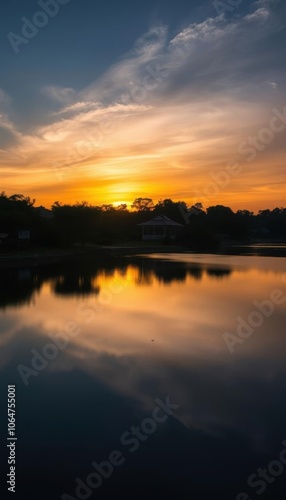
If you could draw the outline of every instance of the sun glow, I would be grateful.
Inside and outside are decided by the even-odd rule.
[[[130,202],[126,201],[117,201],[113,203],[114,207],[116,207],[116,208],[122,205],[127,205],[127,208],[129,208],[130,204]]]

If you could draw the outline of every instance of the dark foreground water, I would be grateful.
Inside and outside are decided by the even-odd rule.
[[[218,499],[225,500],[284,499],[286,488],[286,331],[286,258],[243,256],[179,255],[165,255],[98,262],[96,258],[70,263],[1,272],[0,291],[0,414],[1,498],[17,498],[22,500],[127,499]],[[7,494],[8,442],[7,397],[7,385],[16,385],[16,493]]]

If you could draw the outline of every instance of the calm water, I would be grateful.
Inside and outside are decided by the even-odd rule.
[[[0,292],[1,446],[1,497],[4,498],[7,469],[6,439],[7,435],[7,384],[16,384],[17,410],[17,498],[24,500],[68,500],[92,498],[205,499],[252,500],[258,498],[285,499],[286,473],[286,433],[286,369],[285,365],[286,259],[273,257],[168,254],[98,262],[96,258],[70,263],[1,272]],[[266,469],[267,476],[259,477],[258,468]],[[96,466],[112,459],[113,465]]]

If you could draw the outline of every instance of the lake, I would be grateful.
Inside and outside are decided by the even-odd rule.
[[[258,498],[277,500],[285,496],[286,474],[286,369],[285,365],[286,283],[286,258],[257,255],[203,255],[186,253],[99,259],[95,256],[59,264],[1,270],[0,295],[1,443],[1,491],[6,489],[7,459],[7,385],[16,385],[16,497],[22,500],[68,500],[94,498],[157,499],[206,499],[251,500]]]

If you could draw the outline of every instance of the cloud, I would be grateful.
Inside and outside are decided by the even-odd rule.
[[[63,88],[56,86],[48,86],[43,88],[43,91],[44,95],[57,102],[65,104],[66,103],[72,102],[76,95],[76,92],[71,88]]]
[[[46,185],[52,190],[56,181],[53,164],[73,166],[63,181],[68,186],[85,177],[88,184],[93,179],[103,179],[116,172],[118,183],[129,174],[137,185],[148,186],[148,178],[157,179],[162,190],[173,185],[173,198],[190,177],[195,184],[207,181],[208,172],[224,166],[236,156],[239,143],[258,131],[270,119],[271,107],[281,107],[285,104],[282,89],[285,84],[285,70],[279,59],[273,59],[276,32],[282,27],[280,19],[275,18],[271,6],[273,2],[260,1],[250,7],[250,13],[241,13],[230,19],[220,16],[193,23],[183,29],[175,36],[169,37],[167,26],[155,26],[140,38],[132,49],[87,87],[77,92],[70,87],[46,86],[42,91],[52,102],[53,109],[47,118],[47,122],[36,127],[31,135],[20,134],[8,115],[3,115],[3,125],[13,131],[18,142],[5,155],[5,168],[11,164],[17,165],[16,154],[19,168],[26,167],[39,173],[39,185],[46,176]],[[265,170],[268,159],[265,154],[251,169],[250,190],[255,188],[259,168]],[[278,177],[281,181],[278,154],[276,160],[273,146],[272,155]],[[261,44],[267,45],[268,50],[261,50]],[[245,186],[242,177],[240,181]]]
[[[253,13],[248,15],[245,18],[246,21],[255,21],[253,22],[261,21],[263,22],[269,18],[271,14],[269,10],[265,7],[262,7],[258,9]]]
[[[16,135],[17,135],[17,132],[12,122],[10,122],[8,117],[7,116],[7,115],[1,113],[0,116],[0,126],[8,130]]]
[[[170,45],[173,46],[184,44],[198,40],[210,42],[230,33],[233,29],[233,25],[228,25],[223,15],[215,18],[210,18],[203,22],[199,24],[195,23],[191,25],[180,33],[173,39],[171,40]]]
[[[8,114],[4,112],[1,112],[1,101],[0,103],[0,128],[1,132],[0,137],[0,147],[4,148],[2,155],[5,157],[5,148],[10,147],[8,146],[14,147],[19,143],[22,138],[22,134],[18,131],[15,125],[10,119]],[[2,104],[2,107],[6,108],[6,103],[10,103],[10,99],[4,96],[4,107]],[[1,162],[0,164],[0,170],[1,168]],[[1,98],[1,93],[0,96]]]
[[[278,89],[278,84],[276,82],[270,81],[271,82],[266,82],[266,83],[271,89],[276,90]]]
[[[52,114],[57,115],[62,115],[64,114],[77,112],[85,110],[93,109],[97,109],[100,105],[100,103],[99,102],[85,101],[87,102],[81,101],[75,103],[65,107],[59,111],[58,111]]]
[[[0,105],[1,107],[4,103],[4,105],[9,104],[11,103],[11,99],[9,95],[4,91],[0,88]]]
[[[257,8],[272,8],[273,6],[278,4],[282,2],[282,0],[257,0],[252,4]]]
[[[167,40],[167,26],[153,26],[148,32],[138,39],[135,45],[135,49],[130,53],[139,57],[141,61],[150,61],[152,58],[157,56],[162,51],[166,44]]]
[[[143,112],[151,108],[150,107],[141,105],[133,104],[128,105],[120,104],[115,104],[105,108],[103,107],[95,109],[89,109],[77,114],[71,119],[63,119],[46,127],[44,127],[38,130],[38,135],[47,141],[55,142],[54,141],[58,142],[64,139],[68,136],[74,133],[80,133],[80,129],[84,129],[86,127],[91,127],[97,124],[99,119],[101,121],[109,119],[110,115],[114,120],[118,116],[121,118],[142,112]],[[72,105],[68,108],[69,112],[90,107],[88,103],[81,103],[80,107]],[[67,108],[58,113],[62,114],[67,112]]]

